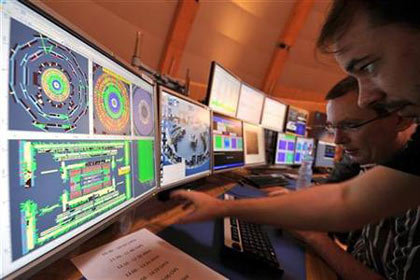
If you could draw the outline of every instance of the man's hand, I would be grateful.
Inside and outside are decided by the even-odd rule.
[[[186,223],[202,221],[210,220],[218,217],[222,216],[224,205],[223,201],[213,197],[201,192],[181,190],[171,192],[171,198],[183,200],[187,200],[185,205],[187,209],[191,209],[192,204],[193,208],[189,215],[185,217],[180,219],[179,223]]]

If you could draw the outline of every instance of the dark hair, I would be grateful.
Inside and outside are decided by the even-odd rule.
[[[357,80],[353,77],[351,76],[347,76],[347,77],[338,82],[327,94],[325,97],[325,100],[332,100],[342,96],[350,92],[355,92],[357,95],[358,91],[358,84]]]
[[[347,31],[353,20],[356,13],[362,9],[366,12],[370,23],[375,26],[394,23],[395,24],[404,24],[416,29],[420,29],[420,1],[416,0],[334,0],[330,10],[329,11],[317,41],[317,48],[325,53],[332,52],[331,45],[342,37]]]

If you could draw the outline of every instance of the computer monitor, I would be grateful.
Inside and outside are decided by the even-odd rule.
[[[245,161],[245,165],[257,165],[266,163],[265,156],[265,147],[264,134],[264,130],[261,126],[250,124],[245,122],[243,123],[244,139]]]
[[[289,165],[293,165],[294,163],[294,158],[295,146],[296,136],[283,133],[278,133],[278,137],[276,149],[275,164]]]
[[[289,106],[286,123],[286,131],[287,133],[291,133],[302,136],[305,136],[306,132],[306,125],[309,113],[309,112],[303,109],[298,108],[291,106]]]
[[[319,167],[332,168],[334,165],[334,161],[336,145],[332,143],[323,141],[318,141],[316,151],[316,155],[315,160],[314,167]]]
[[[243,126],[240,120],[213,112],[213,149],[214,159],[213,170],[216,171],[225,170],[240,167],[244,165],[244,156],[243,133]]]
[[[241,88],[238,108],[236,117],[247,122],[255,124],[259,124],[262,112],[264,100],[264,94],[258,90],[247,85],[242,82]]]
[[[277,149],[277,142],[278,132],[272,130],[266,129],[264,129],[265,148],[266,158],[266,162],[272,164],[275,162],[275,158]]]
[[[287,105],[284,104],[271,98],[266,97],[264,103],[262,116],[261,121],[261,125],[265,128],[281,132],[285,131],[284,130],[284,124],[286,116],[287,109]]]
[[[211,112],[209,108],[174,92],[164,87],[160,87],[160,113],[161,135],[161,187],[166,189],[172,187],[209,175],[211,172]]]
[[[296,142],[295,149],[294,164],[298,165],[302,163],[303,158],[305,154],[308,154],[312,156],[314,155],[314,140],[313,138],[309,138],[297,137]]]
[[[28,277],[38,269],[53,261],[108,225],[119,216],[155,192],[157,185],[155,157],[156,109],[156,98],[155,87],[144,80],[89,42],[38,10],[29,3],[14,1],[2,1],[1,6],[2,50],[0,61],[0,91],[2,98],[0,104],[0,213],[1,255],[0,278],[13,278]]]
[[[211,65],[208,88],[208,92],[207,96],[208,100],[208,106],[215,111],[229,116],[235,117],[238,105],[241,83],[240,79],[235,76],[219,64],[213,61]]]

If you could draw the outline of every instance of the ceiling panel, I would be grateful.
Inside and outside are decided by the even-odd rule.
[[[208,81],[210,62],[216,60],[251,85],[261,88],[279,37],[283,31],[297,0],[283,1],[205,0],[201,0],[184,52],[177,78],[185,78],[186,68],[190,69],[193,83],[206,85]],[[104,0],[89,0],[77,1],[59,0],[53,1],[41,0],[48,6],[109,50],[129,62],[133,53],[136,31],[143,30],[142,55],[143,62],[157,70],[176,9],[178,1],[166,0],[145,1],[141,0],[110,1]],[[296,89],[290,92],[308,92],[300,96],[285,96],[289,98],[304,98],[315,101],[322,100],[326,91],[344,75],[335,62],[332,56],[326,56],[316,52],[315,43],[327,9],[331,0],[316,1],[302,29],[298,35],[295,45],[291,48],[281,76],[277,84],[278,88],[276,96],[285,92],[281,89],[288,88]]]
[[[181,65],[181,73],[185,73],[186,68],[190,68],[193,73],[197,73],[196,78],[198,82],[207,83],[209,64],[214,59],[232,71],[242,79],[254,86],[261,87],[267,69],[277,40],[286,23],[289,12],[295,1],[200,1],[200,7],[189,38],[187,44]]]

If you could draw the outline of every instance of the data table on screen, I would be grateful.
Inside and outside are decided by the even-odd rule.
[[[284,128],[284,124],[286,116],[287,106],[287,105],[267,97],[265,97],[263,112],[261,120],[261,125],[266,128],[282,132]]]
[[[231,116],[236,116],[236,112],[238,104],[241,84],[240,80],[234,76],[217,64],[213,62],[212,71],[212,79],[209,86],[210,90],[209,97],[209,102],[208,104],[210,108],[217,112]]]
[[[263,107],[264,99],[264,95],[257,90],[245,84],[242,84],[240,93],[239,102],[237,113],[236,117],[242,120],[255,124],[259,124]]]

